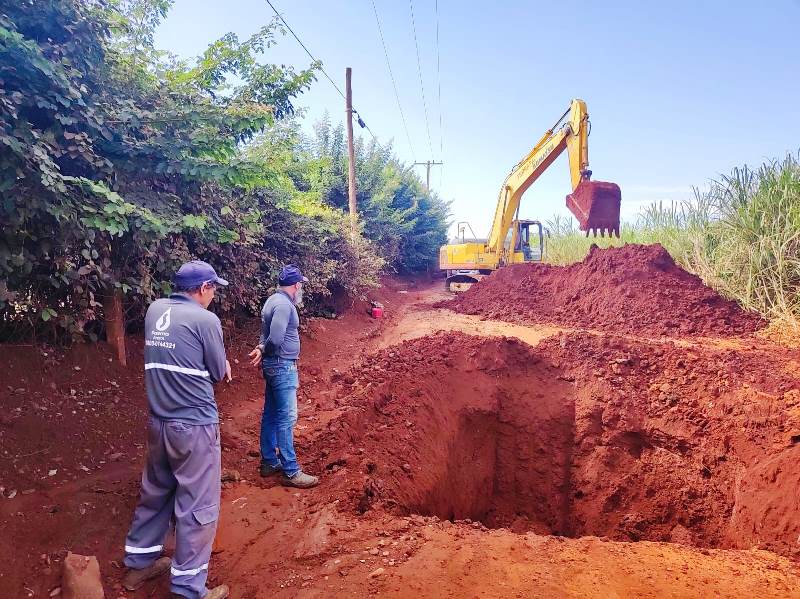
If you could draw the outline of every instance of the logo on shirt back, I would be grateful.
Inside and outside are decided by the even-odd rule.
[[[170,327],[171,321],[171,317],[170,315],[171,311],[171,307],[162,314],[160,318],[156,321],[155,326],[156,330],[160,331],[164,331]]]

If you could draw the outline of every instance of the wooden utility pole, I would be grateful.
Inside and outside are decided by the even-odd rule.
[[[126,366],[127,362],[125,338],[125,330],[123,300],[123,295],[121,290],[113,288],[103,295],[103,307],[106,329],[107,340],[110,346],[116,351],[118,359],[121,365]]]
[[[413,162],[413,166],[420,165],[426,166],[426,191],[430,191],[430,174],[432,166],[439,166],[444,164],[440,161],[438,162],[429,160],[425,162]]]
[[[351,84],[352,68],[346,67],[346,119],[348,142],[349,170],[348,184],[349,190],[349,211],[351,222],[351,234],[355,236],[357,229],[357,215],[356,192],[355,165],[353,135],[353,122],[352,91]]]

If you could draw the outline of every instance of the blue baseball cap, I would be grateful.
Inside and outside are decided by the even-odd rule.
[[[188,289],[198,287],[207,282],[223,286],[228,286],[228,281],[219,277],[212,266],[204,261],[197,260],[193,260],[183,264],[174,275],[173,282],[176,286]]]
[[[278,282],[280,286],[287,286],[292,285],[298,282],[308,282],[308,280],[302,273],[298,267],[289,263],[283,267],[280,272],[278,278]]]

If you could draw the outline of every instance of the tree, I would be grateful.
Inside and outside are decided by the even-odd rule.
[[[12,301],[17,319],[57,321],[66,329],[81,330],[100,313],[100,296],[112,297],[118,314],[123,294],[133,293],[147,299],[167,288],[166,274],[201,241],[232,242],[235,230],[252,216],[251,211],[223,213],[208,200],[223,187],[246,189],[265,182],[263,172],[240,156],[239,147],[276,119],[294,112],[293,100],[313,82],[315,66],[297,73],[291,68],[260,64],[255,58],[273,43],[278,27],[273,21],[243,43],[230,34],[213,44],[194,65],[167,60],[152,49],[152,31],[170,4],[163,0],[123,2],[110,6],[98,0],[0,3],[0,142],[8,149],[0,157],[0,188],[3,192],[0,268],[4,276],[0,308],[7,312]],[[242,82],[229,91],[226,80],[233,76]]]
[[[363,223],[363,234],[381,249],[382,256],[396,271],[407,272],[425,270],[436,260],[440,246],[445,242],[450,208],[434,194],[426,191],[419,178],[393,155],[391,144],[381,145],[374,139],[365,143],[362,137],[355,143],[358,209]],[[343,124],[332,128],[328,119],[316,123],[313,137],[297,136],[298,167],[291,171],[297,189],[317,191],[326,204],[344,210],[348,205],[347,182],[347,158]]]
[[[220,305],[223,310],[257,309],[281,262],[298,261],[312,274],[309,297],[312,302],[340,289],[354,295],[375,284],[386,257],[396,269],[417,268],[429,259],[445,229],[446,205],[423,193],[417,179],[404,171],[386,146],[359,144],[363,212],[366,216],[364,235],[349,240],[337,193],[346,177],[333,147],[309,151],[293,119],[296,99],[314,82],[317,63],[298,71],[261,60],[283,32],[275,20],[244,41],[231,34],[214,41],[196,61],[181,61],[153,47],[153,31],[171,6],[171,0],[0,0],[0,224],[0,332],[8,336],[16,327],[35,332],[45,326],[48,334],[103,335],[117,343],[123,361],[125,320],[139,321],[146,303],[169,290],[171,274],[184,259],[203,258],[219,266],[233,283]]]

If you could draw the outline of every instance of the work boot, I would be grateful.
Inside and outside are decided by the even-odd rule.
[[[228,585],[223,584],[209,590],[203,599],[226,599],[229,595],[230,590]],[[184,596],[176,593],[172,593],[171,595],[173,599],[186,599]]]
[[[273,466],[263,461],[260,466],[259,472],[261,477],[268,477],[278,473],[282,472],[282,468]]]
[[[310,488],[316,486],[319,482],[319,478],[302,472],[303,471],[298,471],[296,474],[290,477],[284,474],[281,481],[284,486],[287,486],[301,488]]]
[[[129,568],[123,580],[123,586],[126,590],[131,591],[139,589],[144,583],[161,575],[168,571],[171,565],[171,559],[168,557],[162,557],[153,562],[150,566],[140,569],[135,569]]]
[[[229,595],[230,590],[228,585],[223,584],[210,589],[204,599],[226,599]]]

